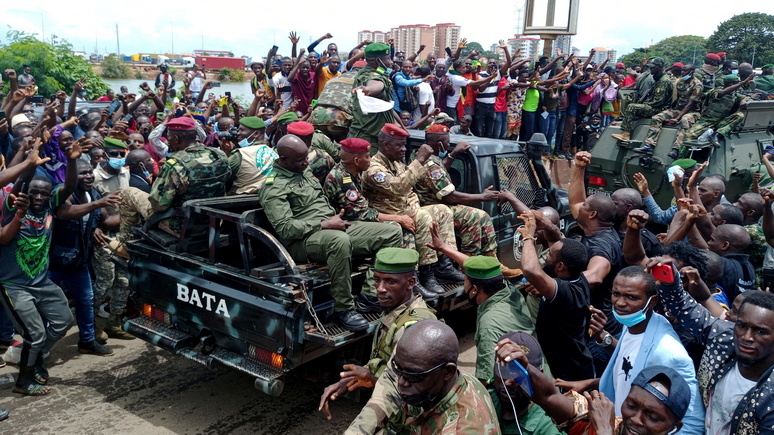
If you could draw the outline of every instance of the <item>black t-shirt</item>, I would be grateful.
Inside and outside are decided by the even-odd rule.
[[[640,230],[640,239],[647,257],[657,257],[662,256],[664,252],[664,248],[655,234],[644,228]],[[627,232],[618,232],[622,245]]]
[[[729,304],[732,304],[736,296],[741,292],[754,289],[755,277],[755,272],[754,268],[750,262],[748,254],[727,254],[721,258],[724,265],[723,275],[717,285],[721,287],[728,299]]]
[[[595,377],[591,354],[585,343],[585,335],[588,328],[590,315],[589,306],[590,291],[588,282],[582,273],[576,280],[570,281],[555,278],[556,286],[556,293],[553,300],[542,300],[536,323],[536,331],[544,354],[554,377],[572,381],[577,380],[590,379]]]
[[[617,274],[623,267],[624,263],[621,240],[616,230],[611,228],[600,232],[592,236],[584,236],[581,241],[583,245],[587,248],[589,261],[596,256],[603,257],[610,263],[611,267],[609,272],[604,279],[602,283],[591,290],[590,295],[590,302],[594,307],[602,310],[606,315],[608,320],[604,330],[616,336],[622,329],[621,325],[615,319],[612,314],[612,305],[611,301],[612,285],[614,279]]]

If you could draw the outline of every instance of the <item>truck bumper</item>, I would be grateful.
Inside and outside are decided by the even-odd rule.
[[[222,348],[216,348],[210,353],[206,354],[196,349],[199,342],[197,338],[180,331],[172,329],[160,322],[143,316],[139,316],[128,320],[123,325],[123,330],[139,338],[171,352],[189,359],[210,368],[220,364],[255,377],[254,387],[258,390],[275,397],[279,396],[284,388],[284,382],[279,378],[284,374],[283,370],[267,366],[251,359]]]

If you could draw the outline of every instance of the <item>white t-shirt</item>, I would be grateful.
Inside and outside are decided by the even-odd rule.
[[[756,381],[752,381],[745,378],[740,374],[737,363],[732,370],[723,377],[717,384],[710,397],[709,405],[706,413],[705,424],[708,435],[728,435],[730,431],[732,416],[743,396],[756,385]]]
[[[189,86],[190,91],[196,93],[200,92],[203,88],[204,84],[203,77],[204,77],[204,73],[200,71],[195,73],[191,71],[187,74],[192,80]]]
[[[455,108],[460,98],[460,88],[469,84],[471,80],[467,79],[460,75],[451,74],[447,72],[446,75],[452,83],[454,89],[454,93],[450,95],[447,95],[447,108]]]
[[[622,336],[618,343],[619,350],[618,355],[614,363],[614,369],[613,374],[614,378],[615,400],[615,411],[617,417],[621,417],[621,409],[622,405],[629,393],[631,387],[631,383],[638,373],[634,373],[633,369],[635,364],[635,360],[640,349],[645,333],[633,334],[626,331]]]
[[[281,97],[283,104],[283,108],[289,108],[293,101],[291,86],[291,84],[288,80],[287,77],[283,76],[281,72],[277,72],[272,78],[273,87],[275,88],[275,93]]]
[[[433,93],[432,88],[428,82],[423,82],[418,85],[418,107],[414,109],[413,118],[415,121],[422,117],[422,114],[419,106],[423,106],[429,102],[427,113],[431,113],[435,108],[434,97]]]

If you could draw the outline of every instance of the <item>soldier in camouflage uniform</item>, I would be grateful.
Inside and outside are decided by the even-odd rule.
[[[681,69],[681,74],[674,84],[675,100],[671,107],[653,116],[651,120],[644,146],[634,150],[635,152],[652,154],[661,132],[662,124],[673,125],[679,123],[679,130],[668,156],[677,160],[679,147],[682,143],[685,132],[699,117],[700,103],[703,92],[703,84],[694,76],[695,66],[691,63],[687,63]]]
[[[480,434],[489,435],[500,434],[498,418],[490,397],[484,386],[474,377],[460,372],[456,363],[459,353],[459,344],[453,329],[436,320],[426,319],[418,322],[406,331],[398,343],[389,367],[379,379],[371,399],[345,433],[350,434],[372,434],[372,427],[383,428],[388,434]],[[398,412],[374,422],[374,419],[384,416],[379,413],[387,402]]]
[[[755,269],[756,285],[761,285],[763,280],[763,264],[768,244],[761,225],[760,220],[763,214],[765,203],[760,193],[748,192],[741,195],[733,205],[743,212],[744,220],[743,225],[747,231],[750,237],[750,244],[744,252],[749,255],[749,260]]]
[[[169,135],[169,147],[177,151],[169,155],[151,189],[151,194],[146,193],[139,189],[130,187],[123,192],[120,208],[121,220],[119,238],[122,242],[131,238],[131,228],[140,224],[142,219],[147,219],[155,213],[164,211],[172,207],[181,207],[186,200],[224,196],[226,191],[226,182],[232,176],[225,153],[217,148],[207,147],[197,141],[194,120],[188,116],[174,119],[167,124]],[[179,236],[183,224],[179,218],[169,218],[159,223],[159,228],[173,235]]]
[[[710,128],[714,129],[714,134],[710,137],[713,142],[717,142],[717,135],[726,136],[744,121],[744,113],[738,110],[749,98],[736,92],[743,84],[736,75],[728,75],[722,78],[726,87],[712,89],[706,93],[700,118],[685,134],[685,140],[695,140]],[[680,156],[687,156],[689,148],[683,145],[680,149]]]
[[[430,292],[440,294],[444,292],[442,287],[436,282],[434,271],[437,267],[438,257],[435,251],[424,245],[431,241],[430,226],[434,220],[439,223],[445,241],[454,245],[455,241],[453,215],[450,209],[444,205],[421,207],[419,199],[412,189],[425,172],[425,166],[432,152],[432,148],[424,145],[420,148],[415,159],[408,166],[403,163],[405,157],[407,132],[396,125],[387,123],[378,135],[381,147],[386,147],[385,152],[378,152],[373,158],[363,177],[363,193],[373,207],[382,213],[397,214],[406,214],[412,216],[416,226],[415,236],[416,240],[416,248],[419,253],[419,280],[421,285]]]
[[[664,74],[664,67],[665,63],[663,59],[658,57],[652,59],[648,65],[650,72],[655,83],[653,90],[641,98],[639,103],[628,104],[626,109],[622,115],[621,133],[612,135],[613,138],[623,141],[627,141],[631,139],[632,127],[632,122],[638,118],[649,118],[665,109],[671,104],[672,98],[672,83],[668,75]]]
[[[410,326],[423,319],[436,319],[435,314],[425,303],[421,297],[414,296],[412,291],[417,282],[415,272],[418,261],[418,254],[413,250],[397,248],[384,248],[377,253],[373,269],[380,303],[387,313],[382,318],[378,328],[373,337],[371,358],[365,367],[351,364],[344,365],[340,381],[326,388],[322,396],[319,410],[324,412],[330,419],[328,400],[333,400],[349,391],[362,387],[372,388],[387,368],[397,343]],[[367,420],[374,423],[398,411],[398,407],[389,409],[372,407],[369,412],[374,412],[373,418],[368,418],[361,421],[361,429]],[[389,407],[393,402],[381,401],[374,404]],[[376,431],[375,425],[367,432]],[[351,138],[347,140],[358,140]]]
[[[332,78],[326,82],[324,89],[317,99],[317,103],[308,120],[312,124],[330,137],[338,140],[345,139],[353,118],[352,111],[352,90],[355,76],[359,69],[346,72]],[[335,159],[337,157],[327,150]]]
[[[720,56],[714,53],[706,53],[703,66],[695,72],[695,77],[699,79],[703,83],[704,91],[705,93],[715,88],[720,84],[715,79],[723,74],[718,72],[721,61]]]
[[[361,110],[355,90],[362,89],[364,95],[392,103],[392,82],[387,69],[391,68],[393,63],[390,57],[390,48],[387,44],[379,43],[372,43],[365,47],[365,60],[368,64],[356,74],[353,84],[351,98],[351,106],[353,119],[349,129],[348,137],[356,137],[364,139],[370,142],[372,146],[371,154],[374,155],[379,150],[378,133],[386,123],[396,122],[392,110],[387,110],[382,112],[365,114]]]
[[[322,150],[329,154],[332,159],[337,163],[340,161],[340,156],[341,148],[340,144],[333,140],[320,130],[316,129],[315,130],[312,137],[311,144],[312,147],[317,149]]]
[[[344,210],[337,211],[331,206],[323,193],[323,189],[308,169],[308,146],[296,135],[287,135],[278,142],[277,150],[279,157],[260,192],[260,200],[267,218],[281,241],[296,262],[304,263],[310,260],[327,265],[330,273],[330,292],[333,299],[334,316],[349,331],[362,331],[368,328],[368,321],[354,309],[355,305],[352,294],[351,263],[352,256],[370,255],[385,247],[399,247],[403,238],[398,227],[377,222],[349,221],[343,219]]]
[[[102,342],[106,341],[108,337],[120,339],[134,339],[135,337],[123,331],[120,327],[122,314],[125,310],[129,293],[129,285],[126,267],[117,264],[111,260],[112,252],[107,246],[95,246],[92,264],[95,276],[94,285],[94,310],[97,315],[107,295],[111,294],[110,307],[110,314],[103,331],[101,318],[95,315],[95,337]],[[126,144],[119,139],[107,137],[104,141],[105,154],[113,161],[104,162],[97,166],[94,172],[95,176],[94,187],[97,192],[104,197],[112,193],[125,190],[129,187],[130,174],[128,169],[123,168],[120,155],[126,156],[127,150]],[[117,238],[117,230],[104,232],[104,236],[110,240]],[[113,207],[107,207],[108,215],[118,215],[118,209]]]
[[[298,136],[307,146],[309,150],[308,161],[309,159],[309,169],[318,180],[323,184],[328,173],[336,163],[331,156],[324,150],[316,148],[312,145],[315,131],[312,125],[304,121],[297,121],[288,124],[286,129],[288,134],[292,134]]]

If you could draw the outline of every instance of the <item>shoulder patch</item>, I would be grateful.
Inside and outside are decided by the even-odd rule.
[[[440,179],[442,176],[441,172],[438,170],[432,171],[430,175],[431,179],[436,180]]]
[[[277,175],[276,172],[272,171],[272,172],[268,174],[266,180],[265,179],[265,184],[273,184]]]
[[[357,200],[359,198],[359,194],[357,190],[353,189],[350,189],[346,191],[345,196],[348,200],[353,202]]]
[[[342,178],[342,183],[347,184],[352,183],[352,181],[351,177],[347,176],[346,176]]]
[[[174,165],[178,162],[174,159],[170,158],[166,160],[166,164]]]
[[[381,172],[377,172],[373,177],[374,181],[375,181],[378,183],[382,183],[384,182],[386,178],[386,174],[380,171]]]

